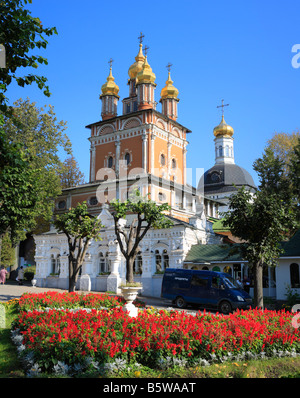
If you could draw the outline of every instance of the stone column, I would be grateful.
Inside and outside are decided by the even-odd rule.
[[[120,164],[119,166],[120,156],[120,139],[118,136],[117,139],[115,142],[116,149],[115,166],[116,177],[119,178]]]
[[[156,137],[154,133],[152,133],[151,136],[151,167],[150,165],[151,170],[151,174],[154,174],[154,142]]]
[[[142,137],[143,142],[142,145],[142,167],[145,173],[147,173],[147,144],[148,140],[146,132],[143,132]]]
[[[112,291],[116,293],[121,293],[119,288],[121,281],[120,271],[121,267],[121,262],[122,258],[120,248],[114,232],[109,230],[109,234],[107,234],[109,250],[108,257],[110,264],[111,272],[107,279],[107,290]],[[121,220],[118,221],[125,226],[127,220]]]
[[[182,184],[185,185],[186,185],[186,155],[187,151],[186,146],[184,146],[183,151],[183,162],[182,179]]]
[[[151,253],[150,246],[149,246],[147,250],[145,250],[142,254],[143,265],[143,269],[141,277],[141,280],[143,288],[143,295],[148,296],[152,296],[153,292],[152,291],[152,258],[153,254]]]
[[[95,180],[95,173],[96,175],[95,168],[95,153],[96,149],[93,143],[90,149],[91,162],[90,173],[90,182],[96,181]]]
[[[170,174],[171,170],[171,152],[172,144],[173,143],[169,142],[167,144],[167,174],[168,178],[170,178],[171,172]]]

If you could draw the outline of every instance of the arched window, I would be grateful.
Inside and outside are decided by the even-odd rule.
[[[134,272],[137,274],[142,274],[142,266],[143,264],[141,252],[139,252],[136,257],[135,259],[135,263]]]
[[[160,192],[158,194],[158,200],[161,201],[161,202],[166,200],[166,195],[164,193]]]
[[[125,159],[126,165],[129,165],[130,161],[130,154],[128,153],[125,154]]]
[[[111,155],[108,159],[108,168],[112,168],[113,166],[113,158]]]
[[[51,254],[51,272],[49,272],[53,275],[59,275],[60,271],[60,255],[58,254]]]
[[[176,160],[173,158],[171,163],[172,169],[176,169],[177,165]]]
[[[157,272],[163,271],[162,270],[162,259],[159,251],[157,249],[155,252],[156,271]]]
[[[229,157],[229,147],[230,146],[226,145],[225,150],[225,156],[228,157]]]
[[[108,258],[108,254],[106,252],[105,256],[101,251],[99,254],[99,274],[106,273],[110,272],[110,266]]]
[[[169,267],[169,258],[166,248],[163,252],[163,268],[165,269]]]
[[[166,163],[165,156],[166,155],[162,154],[160,156],[160,162],[163,167]]]
[[[94,206],[98,204],[98,200],[97,197],[93,196],[94,197],[89,198],[88,202],[90,206]]]
[[[64,200],[62,200],[58,202],[57,206],[59,210],[65,209],[66,207],[66,201]]]
[[[290,266],[290,275],[291,287],[294,288],[298,288],[300,287],[299,274],[299,265],[296,263],[292,263]]]
[[[155,251],[155,252],[156,272],[160,272],[165,270],[165,269],[169,267],[169,256],[167,250],[165,249],[162,251],[161,249]]]
[[[223,155],[223,149],[221,145],[219,148],[219,156],[222,157]]]
[[[223,268],[223,272],[231,275],[232,277],[232,270],[231,266],[227,265],[229,266],[226,266]]]

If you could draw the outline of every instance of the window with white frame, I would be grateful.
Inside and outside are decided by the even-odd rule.
[[[157,251],[156,249],[155,254],[155,258],[156,268],[156,272],[158,272],[162,271],[162,260],[161,255],[158,249]]]
[[[168,268],[169,266],[169,256],[166,249],[163,252],[163,265],[164,269]]]
[[[297,263],[293,263],[291,264],[290,265],[290,276],[291,288],[299,288],[300,286],[299,270],[299,266]]]
[[[155,250],[155,256],[156,272],[161,272],[165,270],[165,269],[169,267],[169,257],[168,253],[166,249],[162,250]]]
[[[126,165],[130,165],[129,164],[131,160],[130,153],[127,152],[125,155],[124,160],[125,158]]]
[[[142,274],[142,268],[143,262],[141,252],[139,252],[136,257],[135,260],[134,268],[134,272],[137,274]]]
[[[109,156],[107,162],[107,164],[108,168],[112,168],[113,166],[113,157],[111,156]]]
[[[162,166],[165,166],[166,162],[166,159],[164,154],[161,154],[160,157],[160,162]]]
[[[103,254],[105,253],[100,252],[99,255],[99,274],[105,274],[110,272],[110,265],[108,257],[108,253]]]
[[[50,274],[53,275],[59,275],[60,271],[60,254],[51,254],[51,269]]]

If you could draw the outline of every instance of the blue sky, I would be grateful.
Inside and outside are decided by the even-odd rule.
[[[109,71],[108,60],[113,57],[113,74],[120,89],[118,115],[122,113],[122,98],[128,96],[128,70],[138,52],[138,37],[141,31],[145,35],[144,44],[149,46],[148,61],[156,75],[156,102],[160,100],[160,92],[167,78],[166,64],[173,63],[171,74],[174,85],[179,91],[178,122],[193,131],[188,137],[187,167],[208,169],[214,165],[214,155],[213,128],[221,121],[221,110],[216,108],[223,100],[231,105],[225,108],[225,121],[234,128],[235,163],[249,171],[257,184],[257,179],[252,167],[253,163],[262,153],[269,139],[277,132],[291,132],[300,129],[300,68],[292,68],[292,47],[300,42],[300,4],[298,0],[272,1],[251,1],[154,0],[150,2],[137,2],[90,0],[33,0],[33,4],[28,6],[34,17],[39,17],[45,27],[57,26],[58,35],[50,36],[47,49],[38,51],[49,60],[48,66],[40,66],[34,73],[47,76],[51,94],[50,98],[45,97],[36,86],[22,88],[12,84],[6,93],[11,103],[19,98],[29,98],[40,106],[47,104],[53,105],[58,119],[67,121],[67,133],[72,142],[74,154],[87,180],[89,175],[89,131],[85,126],[101,119],[100,91]],[[159,103],[156,110],[162,111]]]

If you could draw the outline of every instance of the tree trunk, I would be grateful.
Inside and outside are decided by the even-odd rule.
[[[261,263],[256,263],[254,266],[254,308],[262,308],[263,310],[263,267]]]
[[[76,284],[77,281],[76,281],[74,277],[70,278],[69,279],[69,292],[75,292]]]
[[[126,259],[126,280],[129,284],[130,283],[134,282],[133,275],[134,264],[135,258],[131,257],[130,257]]]
[[[72,260],[69,256],[69,292],[75,292],[76,285],[78,277],[79,272],[79,268],[77,263],[76,260]]]

